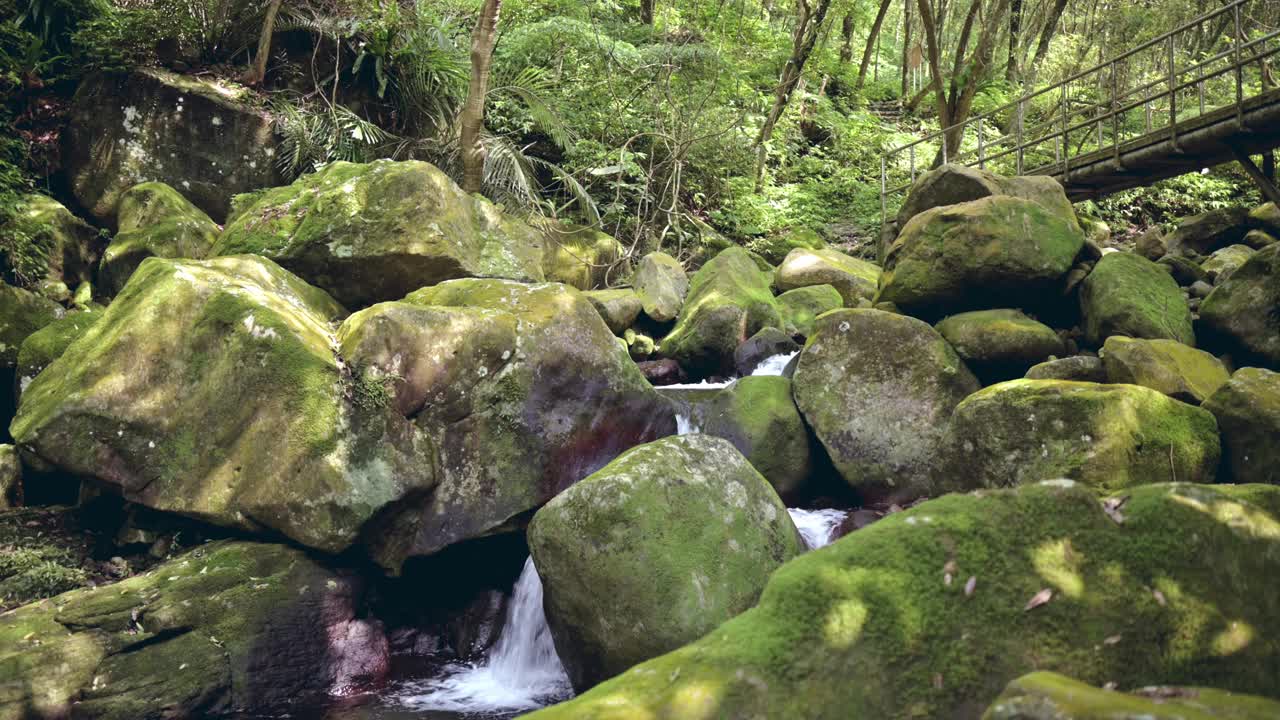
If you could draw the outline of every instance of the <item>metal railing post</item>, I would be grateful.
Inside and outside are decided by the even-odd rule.
[[[1112,123],[1112,140],[1113,158],[1118,164],[1119,160],[1119,140],[1120,134],[1119,127],[1118,98],[1118,71],[1116,62],[1112,60],[1111,67],[1110,90],[1110,112]]]
[[[1024,126],[1025,99],[1020,99],[1018,103],[1016,118],[1015,155],[1016,153],[1016,175],[1023,175],[1024,154]]]
[[[1063,178],[1066,182],[1068,170],[1068,137],[1067,96],[1069,91],[1070,83],[1066,82],[1062,86],[1060,94],[1060,111],[1061,115],[1060,146],[1060,150]]]
[[[1233,49],[1236,90],[1236,120],[1238,128],[1243,129],[1243,79],[1242,75],[1243,69],[1242,57],[1243,33],[1240,10],[1240,3],[1236,3],[1233,7],[1234,25],[1235,34],[1233,44]]]
[[[978,151],[979,167],[981,169],[985,169],[985,145],[983,131],[983,119],[980,117],[977,121]]]
[[[1167,47],[1169,101],[1169,111],[1170,135],[1174,151],[1180,151],[1176,127],[1177,123],[1176,81],[1177,77],[1175,66],[1175,50],[1174,35],[1169,35]]]
[[[913,184],[916,178],[915,166],[915,146],[913,143],[909,148],[910,179]]]
[[[881,211],[882,229],[887,219],[886,200],[887,179],[886,176],[886,158],[882,155],[880,163],[880,199]]]

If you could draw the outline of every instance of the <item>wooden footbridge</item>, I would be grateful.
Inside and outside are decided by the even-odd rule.
[[[1267,16],[1264,0],[1231,0],[1227,4],[1111,59],[1005,105],[887,152],[880,165],[882,214],[894,196],[906,192],[919,173],[940,161],[979,167],[1008,175],[1050,175],[1062,182],[1071,201],[1092,199],[1237,159],[1270,199],[1280,202],[1274,181],[1248,157],[1280,146],[1280,92],[1267,64],[1280,53],[1280,34],[1276,18]],[[1200,44],[1209,46],[1199,59],[1178,61]],[[1152,68],[1160,68],[1154,81]]]

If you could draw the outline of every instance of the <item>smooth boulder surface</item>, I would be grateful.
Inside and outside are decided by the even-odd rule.
[[[897,216],[898,225],[901,229],[915,216],[930,209],[967,202],[993,196],[1008,196],[1036,202],[1073,225],[1078,225],[1078,220],[1061,184],[1051,177],[1035,175],[1005,177],[985,170],[954,164],[946,164],[923,174],[915,181]]]
[[[642,305],[639,295],[633,290],[625,288],[621,289],[597,290],[583,293],[596,309],[614,334],[620,336],[635,323],[642,309]]]
[[[819,317],[815,333],[801,354],[792,382],[797,407],[830,456],[841,476],[866,502],[906,500],[931,494],[935,488],[936,461],[952,411],[964,398],[980,388],[978,381],[943,337],[922,320],[876,310],[837,310]]]
[[[607,287],[630,276],[630,269],[626,260],[626,250],[618,240],[604,232],[591,227],[554,224],[544,229],[545,247],[542,265],[543,273],[547,281],[563,283],[584,291]]]
[[[196,548],[148,572],[108,586],[77,590],[0,615],[0,718],[7,720],[60,717],[153,720],[177,717],[208,717],[244,708],[260,712],[348,691],[357,683],[381,680],[389,668],[388,645],[378,621],[362,619],[363,586],[357,577],[324,569],[298,550],[281,545],[223,541]]]
[[[700,408],[699,432],[729,440],[784,499],[795,497],[803,490],[813,471],[815,463],[813,442],[793,400],[791,379],[777,376],[742,377],[718,393]]]
[[[952,346],[969,367],[980,376],[986,378],[1011,379],[1022,376],[1032,366],[1054,356],[1064,355],[1065,347],[1063,341],[1053,329],[1027,316],[1019,310],[1004,309],[999,310],[974,311],[950,316],[937,323],[935,328]]]
[[[91,282],[105,241],[100,236],[98,230],[82,220],[53,198],[35,193],[22,196],[14,217],[0,228],[0,268],[6,281],[31,289],[54,300],[65,301],[82,283]]]
[[[1251,227],[1248,209],[1243,207],[1230,207],[1211,210],[1205,213],[1182,220],[1166,241],[1170,252],[1186,256],[1208,255],[1221,248],[1240,243],[1244,236]]]
[[[1215,284],[1219,284],[1227,279],[1253,255],[1254,249],[1246,245],[1238,244],[1225,247],[1216,251],[1207,259],[1201,265]]]
[[[159,181],[176,188],[217,222],[226,218],[234,195],[282,184],[276,156],[278,145],[270,112],[250,104],[254,94],[247,88],[226,81],[178,74],[153,67],[121,75],[103,74],[90,77],[77,88],[63,141],[63,157],[72,192],[79,204],[104,223],[112,221],[121,194],[141,182]]]
[[[843,299],[838,290],[830,285],[817,285],[799,288],[781,293],[777,298],[783,320],[788,329],[803,337],[812,335],[817,317],[825,312],[843,307]]]
[[[103,254],[101,265],[101,281],[112,294],[119,292],[140,263],[148,257],[203,259],[218,238],[221,228],[202,211],[171,187],[158,181],[135,185],[121,195],[116,211],[117,233]]]
[[[721,252],[705,264],[693,277],[676,325],[661,343],[660,350],[663,355],[676,360],[690,372],[703,376],[733,371],[734,352],[741,343],[765,327],[782,328],[782,321],[778,305],[770,289],[771,274],[760,269],[747,251],[737,246]]]
[[[586,689],[633,666],[695,640],[754,604],[773,570],[802,551],[800,536],[776,493],[729,442],[703,434],[667,438],[631,449],[588,478],[555,497],[535,515],[529,529],[529,547],[544,584],[544,605],[557,649],[576,689]]]
[[[1280,243],[1258,251],[1205,299],[1200,308],[1201,319],[1204,326],[1215,339],[1224,341],[1234,349],[1242,350],[1249,356],[1275,369],[1280,369]]]
[[[59,304],[35,293],[0,282],[0,369],[10,369],[15,368],[21,344],[32,334],[65,314],[64,310]]]
[[[50,364],[64,353],[71,344],[88,330],[104,313],[100,310],[70,312],[33,333],[23,342],[18,353],[15,376],[18,399],[32,380]]]
[[[1211,483],[1215,478],[1220,452],[1217,422],[1208,411],[1175,400],[1155,390],[1135,385],[1113,385],[1066,381],[1021,379],[994,385],[969,396],[956,408],[949,427],[949,466],[952,485],[966,488],[999,487],[1067,478],[1100,490],[1114,491],[1149,483],[1171,481]]]
[[[247,204],[227,226],[210,255],[258,254],[273,260],[310,283],[318,286],[352,309],[399,298],[419,288],[459,277],[491,277],[530,281],[542,281],[543,240],[538,232],[478,195],[467,194],[442,171],[426,162],[382,160],[367,164],[335,162],[284,187],[272,188],[245,200]]]
[[[346,550],[383,506],[431,489],[435,483],[429,439],[385,403],[365,401],[369,381],[338,362],[331,323],[346,314],[331,298],[263,258],[240,256],[198,262],[147,258],[104,314],[26,387],[12,430],[16,442],[45,462],[108,487],[143,506],[250,531],[274,531],[304,545],[329,552]]]
[[[1087,341],[1097,346],[1113,335],[1152,339],[1171,339],[1194,347],[1196,343],[1190,312],[1177,284],[1169,274],[1147,259],[1131,253],[1115,252],[1104,256],[1085,279],[1080,289],[1080,301]]]
[[[1242,368],[1203,403],[1203,407],[1216,417],[1221,434],[1224,459],[1229,481],[1240,483],[1267,483],[1280,485],[1280,373],[1258,368]]]
[[[818,285],[831,285],[839,292],[846,307],[853,307],[860,298],[870,300],[875,296],[881,271],[877,265],[845,254],[832,248],[822,248],[816,249],[798,248],[789,252],[775,273],[774,285],[780,292]]]
[[[1147,340],[1113,336],[1108,338],[1102,349],[1102,357],[1108,382],[1136,384],[1151,388],[1188,403],[1199,404],[1211,395],[1229,379],[1230,373],[1220,360],[1208,353],[1172,340]]]
[[[668,322],[676,319],[682,308],[689,289],[689,280],[679,261],[666,253],[654,252],[643,257],[638,264],[632,279],[632,283],[636,293],[640,296],[644,313],[653,320],[660,322]]]
[[[758,604],[690,645],[643,664],[573,700],[527,716],[531,720],[758,718],[772,720],[907,720],[925,718],[976,720],[1010,681],[1046,666],[1092,683],[1136,687],[1153,681],[1215,687],[1239,693],[1273,694],[1280,660],[1280,596],[1271,591],[1280,565],[1275,536],[1280,520],[1280,487],[1152,484],[1125,493],[1118,524],[1092,490],[1066,481],[1015,489],[945,496],[890,515],[819,550],[789,562],[773,574]],[[1031,601],[1047,592],[1049,601],[1035,608]]]
[[[1028,379],[1051,380],[1067,380],[1102,383],[1107,382],[1107,374],[1100,357],[1087,355],[1079,355],[1070,357],[1061,358],[1041,363],[1034,366],[1027,371],[1024,377]]]
[[[1056,673],[1041,671],[1028,674],[1011,682],[983,716],[983,720],[1269,720],[1280,716],[1280,702],[1259,696],[1238,694],[1210,688],[1157,686],[1147,686],[1128,692],[1097,688]]]
[[[0,510],[10,509],[18,506],[22,498],[22,466],[16,449],[13,445],[2,444],[0,448]]]
[[[1071,267],[1084,242],[1083,233],[1075,223],[1033,201],[1007,196],[994,196],[937,208],[920,213],[904,226],[886,255],[876,302],[891,301],[904,310],[932,317],[959,310],[1036,305],[1048,291],[1055,295],[1058,284]]]

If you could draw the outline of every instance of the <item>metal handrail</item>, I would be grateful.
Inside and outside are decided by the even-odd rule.
[[[1198,87],[1199,114],[1183,120],[1205,116],[1205,82],[1234,73],[1236,120],[1243,124],[1244,68],[1280,53],[1280,46],[1268,50],[1266,43],[1280,37],[1280,29],[1251,40],[1245,36],[1241,20],[1241,7],[1256,0],[1233,0],[1222,7],[1207,12],[1129,50],[1049,86],[1028,93],[996,109],[952,125],[888,151],[881,157],[881,220],[886,220],[888,196],[910,189],[916,178],[916,147],[941,139],[941,161],[982,166],[1015,154],[1014,174],[1061,174],[1068,180],[1071,168],[1071,135],[1086,130],[1097,133],[1097,146],[1083,155],[1106,150],[1104,123],[1111,122],[1110,150],[1119,159],[1120,145],[1151,136],[1167,137],[1178,147],[1179,94]],[[1183,67],[1176,66],[1176,36],[1229,13],[1232,17],[1233,31],[1228,49]],[[1140,53],[1163,45],[1166,49],[1164,77],[1121,92],[1117,74],[1122,62]],[[1073,83],[1096,74],[1100,85],[1106,86],[1105,96],[1095,103],[1087,101],[1072,111],[1068,98]],[[1024,123],[1026,108],[1033,100],[1058,91],[1057,107],[1047,119],[1028,128]],[[946,135],[977,125],[977,149],[948,151]],[[1144,132],[1121,141],[1120,118],[1137,109],[1145,109]],[[1023,162],[1027,153],[1056,140],[1054,161],[1027,172]],[[892,163],[905,152],[908,156],[909,182],[889,189],[888,172]],[[1005,117],[1015,129],[992,139],[984,136],[984,124],[996,125]],[[1155,111],[1167,116],[1167,124],[1155,127],[1152,118]],[[1210,70],[1213,65],[1229,59],[1231,64]],[[1086,116],[1085,120],[1073,122],[1073,117]],[[1196,75],[1191,81],[1182,80],[1189,75]]]

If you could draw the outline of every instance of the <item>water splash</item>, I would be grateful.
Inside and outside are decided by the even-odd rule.
[[[798,355],[800,351],[796,351],[789,353],[785,353],[774,355],[762,361],[751,374],[753,376],[781,376],[789,363]]]
[[[818,549],[831,543],[834,532],[848,515],[848,511],[835,509],[808,510],[796,508],[789,508],[788,512],[810,550]]]
[[[691,416],[686,414],[677,412],[675,416],[677,431],[677,435],[687,435],[699,432],[699,429]]]
[[[567,699],[573,695],[570,683],[556,652],[542,606],[543,593],[541,581],[530,557],[516,582],[501,635],[485,659],[478,664],[455,664],[445,667],[443,676],[406,686],[396,697],[401,704],[415,710],[431,710],[470,713],[501,713],[534,709]]]

